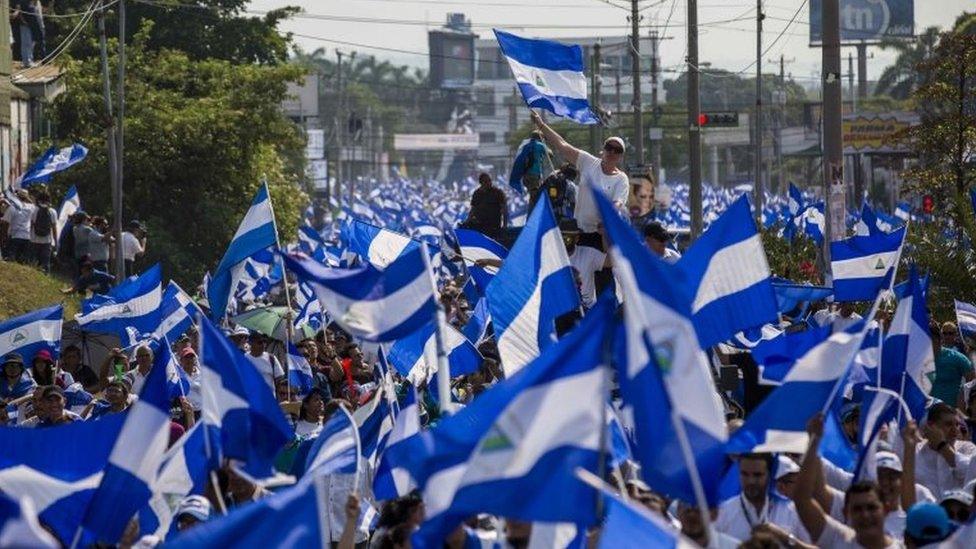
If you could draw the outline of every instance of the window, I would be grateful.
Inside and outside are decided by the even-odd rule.
[[[482,116],[495,116],[495,96],[493,88],[477,88],[474,90],[475,110],[477,115]]]
[[[481,132],[479,135],[479,139],[481,144],[496,143],[496,132]]]

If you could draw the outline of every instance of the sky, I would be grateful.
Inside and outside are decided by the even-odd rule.
[[[629,33],[629,2],[625,0],[253,0],[250,9],[258,12],[288,5],[301,6],[306,14],[282,24],[282,29],[295,34],[295,42],[307,52],[322,47],[333,57],[337,48],[345,52],[356,50],[361,55],[372,54],[395,63],[426,67],[427,43],[427,29],[441,27],[449,12],[464,12],[480,37],[490,37],[492,25],[525,36],[559,38],[578,36],[618,36]],[[710,63],[712,67],[755,74],[755,67],[750,67],[756,56],[756,4],[747,0],[699,0],[699,55],[701,63]],[[780,55],[784,57],[786,73],[802,83],[819,79],[821,51],[808,45],[810,7],[804,0],[765,0],[763,71],[777,71]],[[686,0],[640,0],[642,33],[646,34],[654,24],[665,36],[660,48],[663,68],[680,71],[686,52]],[[929,26],[949,27],[966,8],[975,12],[973,0],[915,0],[915,33]],[[895,56],[892,52],[871,46],[868,50],[868,78],[873,81]],[[845,72],[848,52],[854,53],[854,48],[843,48]]]

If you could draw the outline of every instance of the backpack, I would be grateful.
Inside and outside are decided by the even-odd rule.
[[[44,207],[40,207],[35,214],[32,227],[33,234],[38,237],[45,238],[49,237],[52,234],[53,224],[51,213],[49,208]]]
[[[549,197],[553,210],[558,217],[562,217],[567,205],[566,203],[567,195],[567,182],[564,176],[557,172],[547,177],[543,185],[543,192]]]

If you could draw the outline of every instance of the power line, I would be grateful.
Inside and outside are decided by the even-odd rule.
[[[50,52],[39,62],[32,67],[25,67],[11,74],[11,78],[17,77],[30,69],[48,65],[54,62],[60,55],[64,53],[67,49],[81,33],[85,26],[90,22],[93,15],[99,11],[103,11],[118,1],[114,0],[108,4],[104,4],[99,8],[95,8],[100,0],[93,0],[87,11],[82,14],[82,19],[78,21],[62,42]]]

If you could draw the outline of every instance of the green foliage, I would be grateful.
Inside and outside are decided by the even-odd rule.
[[[781,226],[776,226],[769,229],[761,229],[761,236],[770,269],[774,276],[785,278],[797,282],[809,282],[815,284],[823,284],[819,274],[822,270],[817,267],[815,262],[820,256],[819,251],[812,240],[803,235],[798,235],[791,242],[780,236]]]
[[[63,295],[61,289],[71,286],[70,282],[46,274],[34,267],[7,261],[0,261],[0,321],[59,303],[64,304],[64,319],[71,320],[80,310],[80,301],[77,294]]]
[[[877,82],[874,93],[878,95],[885,95],[901,100],[909,98],[923,83],[924,74],[918,70],[918,66],[930,57],[939,40],[940,32],[938,27],[928,27],[913,41],[908,41],[897,39],[886,39],[881,42],[880,48],[895,50],[898,54],[893,64],[885,68]]]
[[[149,47],[154,30],[149,23],[131,41],[127,54],[124,180],[124,220],[139,218],[150,228],[147,262],[162,261],[165,274],[193,288],[205,271],[215,267],[262,179],[268,180],[282,241],[294,238],[305,198],[295,181],[303,166],[285,161],[301,157],[292,153],[304,146],[297,128],[280,113],[279,106],[286,93],[286,83],[300,78],[305,70],[293,65],[236,64],[222,59],[194,60],[185,52]],[[51,110],[58,142],[79,141],[89,147],[89,159],[55,180],[59,187],[76,184],[88,212],[111,214],[101,75],[97,58],[67,60],[67,93],[57,98]]]

